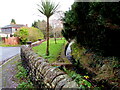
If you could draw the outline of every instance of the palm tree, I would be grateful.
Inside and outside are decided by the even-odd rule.
[[[47,17],[47,28],[46,32],[47,36],[46,34],[47,44],[46,51],[46,55],[49,56],[49,20],[50,16],[51,16],[57,11],[59,4],[55,4],[55,3],[48,1],[50,0],[44,0],[46,1],[41,1],[43,2],[39,5],[38,3],[39,8],[40,9],[38,9],[40,13],[41,13]]]

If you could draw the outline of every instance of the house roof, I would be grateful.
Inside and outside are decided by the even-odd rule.
[[[22,24],[9,24],[11,25],[7,25],[4,27],[1,28],[8,28],[13,27],[18,28],[26,26]]]

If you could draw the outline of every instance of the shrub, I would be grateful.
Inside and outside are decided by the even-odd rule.
[[[43,39],[44,37],[43,33],[38,29],[33,27],[27,28],[29,27],[24,27],[20,28],[17,32],[15,32],[14,36],[16,36],[20,38],[21,44],[26,44],[27,41],[31,41],[34,42],[38,40],[39,39]]]
[[[20,38],[21,44],[26,44],[26,42],[28,39],[28,34],[29,36],[28,29],[26,28],[20,28],[19,31],[15,32],[14,36],[16,36]]]
[[[28,40],[33,42],[38,40],[39,39],[44,39],[44,36],[42,32],[40,32],[42,31],[36,28],[32,27],[30,29],[29,27],[28,34],[29,32]]]

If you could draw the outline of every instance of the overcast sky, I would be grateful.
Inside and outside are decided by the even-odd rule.
[[[19,24],[28,24],[28,26],[32,26],[30,25],[32,24],[34,20],[43,19],[45,19],[45,17],[41,17],[37,15],[41,15],[40,14],[37,9],[38,8],[37,4],[40,3],[41,0],[0,0],[0,27],[2,27],[6,25],[9,25],[11,21],[11,19],[15,19],[16,23]],[[73,4],[74,0],[53,0],[51,0],[56,2],[54,3],[60,2],[60,8],[59,10],[65,11],[69,10],[70,6]],[[51,19],[53,18],[52,16]]]

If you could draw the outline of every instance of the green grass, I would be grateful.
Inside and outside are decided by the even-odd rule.
[[[49,42],[50,44],[49,49],[50,55],[48,56],[46,56],[46,41],[39,45],[40,46],[33,47],[33,50],[39,55],[46,59],[49,59],[47,60],[51,63],[55,61],[56,61],[57,58],[62,50],[63,45],[65,44],[66,40],[64,39],[61,40],[60,38],[57,38],[57,44],[55,44],[55,42],[53,38],[49,40],[51,41]]]

